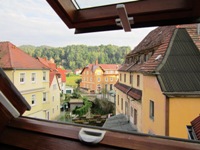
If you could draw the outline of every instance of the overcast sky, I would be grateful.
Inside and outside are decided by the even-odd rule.
[[[65,46],[73,44],[98,45],[105,44],[103,45],[111,44],[121,46],[129,46],[133,48],[154,28],[132,29],[132,32],[124,32],[123,30],[115,31],[102,32],[83,34],[75,35],[73,29],[69,29],[62,21],[46,1],[47,0],[0,0],[0,41],[9,41],[17,46],[24,45],[33,45],[37,46],[44,45],[59,47]]]

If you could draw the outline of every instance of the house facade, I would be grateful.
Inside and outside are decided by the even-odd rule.
[[[116,114],[122,113],[125,114],[135,128],[140,132],[152,134],[184,138],[188,138],[186,127],[192,119],[200,113],[200,85],[199,87],[200,79],[200,57],[199,46],[200,40],[196,23],[191,25],[158,27],[147,35],[136,48],[127,55],[125,59],[125,62],[119,70],[120,77],[119,78],[119,82],[115,84],[116,90]]]
[[[104,90],[107,92],[108,92],[114,89],[114,85],[117,81],[119,77],[118,71],[119,65],[115,64],[98,64],[98,61],[96,61],[95,64],[90,64],[83,69],[81,73],[81,78],[82,80],[80,84],[80,87],[86,91],[92,93],[101,93],[103,89]]]
[[[44,65],[50,69],[49,76],[49,104],[51,107],[51,109],[47,109],[46,111],[47,115],[50,111],[51,113],[51,115],[49,115],[50,118],[55,120],[56,119],[57,119],[60,114],[60,96],[62,89],[61,89],[63,85],[62,81],[62,77],[57,68],[55,63],[44,58],[40,58],[38,57],[39,62],[40,62]]]
[[[52,118],[48,116],[51,116],[51,112],[47,113],[46,110],[50,110],[52,106],[49,103],[50,94],[49,85],[49,68],[42,64],[36,59],[30,56],[21,50],[11,43],[9,42],[0,42],[0,53],[1,57],[0,61],[0,65],[3,69],[6,74],[19,91],[30,105],[31,106],[31,110],[30,111],[26,111],[23,115],[25,116],[44,119],[52,119]]]
[[[76,75],[80,75],[80,74],[82,71],[82,69],[75,69],[74,74]]]

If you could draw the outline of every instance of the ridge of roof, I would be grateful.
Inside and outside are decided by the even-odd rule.
[[[88,64],[87,66],[83,68],[80,74],[82,74],[85,69],[87,68],[93,72],[94,72],[96,68],[100,67],[103,71],[108,70],[118,70],[120,68],[120,64]]]

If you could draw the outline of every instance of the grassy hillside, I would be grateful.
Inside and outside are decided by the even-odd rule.
[[[66,79],[66,85],[69,86],[73,87],[77,87],[77,84],[75,82],[77,79],[81,79],[81,76],[77,75],[69,75],[71,76],[67,76]]]

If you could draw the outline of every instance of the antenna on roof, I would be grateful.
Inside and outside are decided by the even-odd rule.
[[[161,54],[159,55],[155,58],[155,61],[157,61],[163,56]]]
[[[200,34],[200,24],[198,24],[197,27],[197,32],[199,36]]]

